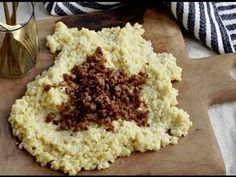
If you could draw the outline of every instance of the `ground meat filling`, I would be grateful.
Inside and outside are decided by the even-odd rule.
[[[44,86],[44,91],[47,91],[45,92],[49,91],[52,86],[51,85],[48,85]]]
[[[100,125],[105,125],[107,131],[113,131],[112,121],[115,120],[121,119],[129,121],[135,121],[138,126],[148,126],[147,119],[148,111],[144,103],[141,99],[141,90],[147,78],[147,74],[140,72],[137,74],[130,77],[122,70],[117,70],[105,67],[104,63],[102,50],[99,46],[93,55],[89,56],[85,62],[79,65],[75,65],[71,71],[71,74],[63,74],[64,80],[61,84],[66,86],[66,92],[69,96],[69,101],[63,102],[59,109],[59,116],[50,112],[46,118],[46,123],[52,122],[57,125],[59,130],[67,130],[71,129],[75,131],[87,130],[90,122]]]

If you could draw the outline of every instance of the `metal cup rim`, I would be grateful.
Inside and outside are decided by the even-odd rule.
[[[0,32],[7,32],[5,33],[16,31],[26,26],[31,20],[34,16],[35,14],[34,6],[33,2],[30,2],[30,3],[32,7],[32,13],[28,21],[26,22],[21,26],[15,29],[9,30],[1,30],[0,28]]]

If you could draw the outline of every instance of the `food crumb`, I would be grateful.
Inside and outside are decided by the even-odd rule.
[[[22,142],[18,145],[19,149],[23,149],[24,145],[23,146],[23,142]]]

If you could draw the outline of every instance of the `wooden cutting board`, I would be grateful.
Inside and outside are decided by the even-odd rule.
[[[186,110],[190,115],[193,125],[190,129],[189,133],[186,137],[182,137],[177,145],[170,145],[155,152],[133,153],[128,157],[119,158],[107,169],[99,171],[81,171],[79,175],[100,175],[104,174],[131,175],[177,174],[225,174],[225,168],[218,144],[209,119],[207,109],[210,104],[218,103],[231,100],[236,99],[236,83],[231,77],[229,73],[230,69],[236,64],[236,54],[221,55],[214,57],[196,60],[189,59],[185,46],[181,31],[170,12],[162,8],[149,8],[145,10],[137,8],[131,9],[127,8],[116,11],[109,12],[103,12],[67,17],[60,17],[39,21],[37,23],[40,45],[41,49],[37,59],[37,64],[34,70],[22,79],[0,79],[0,165],[0,174],[38,175],[55,174],[64,174],[45,167],[40,167],[36,160],[24,150],[19,150],[16,145],[17,140],[12,136],[10,127],[7,121],[12,104],[25,93],[27,82],[32,81],[34,77],[53,64],[53,56],[45,46],[46,36],[53,33],[56,21],[61,20],[70,27],[87,27],[91,29],[99,30],[102,27],[108,27],[120,25],[124,26],[125,22],[131,21],[132,23],[137,21],[143,24],[145,29],[145,38],[152,41],[153,46],[156,52],[161,52],[166,51],[172,53],[177,59],[177,63],[183,70],[182,81],[174,83],[174,87],[180,90],[177,98],[179,102],[178,106]]]

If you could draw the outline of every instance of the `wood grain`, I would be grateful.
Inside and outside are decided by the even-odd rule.
[[[16,146],[17,141],[12,135],[7,119],[12,105],[16,98],[20,98],[24,93],[28,82],[32,81],[34,77],[53,64],[53,56],[45,46],[46,36],[53,33],[56,21],[61,20],[70,27],[87,27],[91,29],[99,30],[103,27],[122,25],[129,21],[133,23],[137,21],[143,24],[145,31],[144,37],[151,41],[156,52],[171,52],[177,59],[177,63],[183,70],[182,81],[174,83],[174,87],[180,90],[178,98],[179,103],[178,107],[185,109],[190,115],[193,125],[190,129],[188,136],[179,139],[179,143],[175,146],[170,145],[156,152],[132,153],[130,157],[119,158],[107,169],[99,171],[81,171],[78,175],[101,175],[105,174],[128,175],[183,174],[225,174],[225,168],[218,144],[211,126],[207,111],[208,105],[236,99],[236,84],[229,74],[230,69],[236,64],[236,58],[235,54],[221,55],[214,57],[196,60],[189,59],[180,29],[170,12],[165,9],[156,9],[148,8],[147,10],[139,9],[122,11],[102,12],[69,17],[59,17],[51,19],[39,21],[37,23],[40,45],[41,49],[37,59],[37,64],[34,70],[24,78],[11,80],[0,78],[0,85],[0,174],[39,175],[53,174],[62,175],[61,172],[51,170],[46,167],[41,167],[37,164],[35,159],[24,150],[19,150]]]

